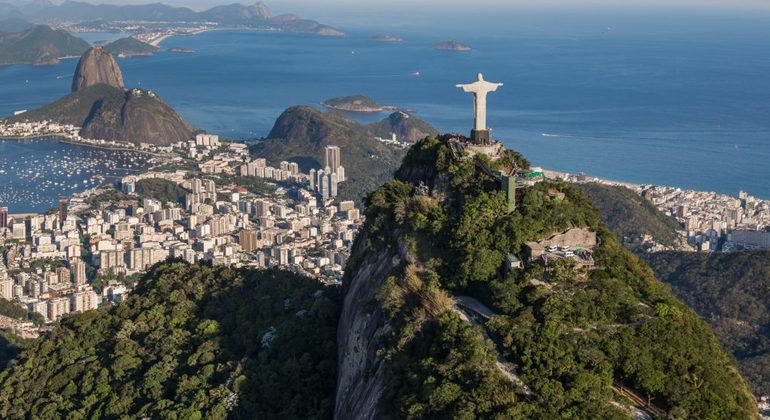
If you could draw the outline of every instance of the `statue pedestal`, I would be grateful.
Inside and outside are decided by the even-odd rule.
[[[490,129],[479,130],[471,129],[471,139],[474,145],[490,145]]]

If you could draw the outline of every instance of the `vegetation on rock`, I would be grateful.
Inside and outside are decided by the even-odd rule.
[[[318,169],[324,167],[324,147],[330,145],[338,145],[341,149],[341,162],[346,171],[346,181],[339,185],[340,200],[361,200],[363,195],[385,182],[392,176],[392,168],[397,167],[398,163],[403,155],[403,151],[384,144],[372,138],[361,125],[339,112],[322,112],[309,106],[297,106],[286,109],[277,120],[266,140],[251,148],[251,154],[266,158],[275,165],[284,160],[297,162],[302,171],[306,172],[313,168]]]
[[[151,55],[159,51],[159,48],[150,44],[138,40],[138,39],[131,37],[126,37],[109,43],[105,45],[105,48],[114,54],[123,56],[144,55]]]
[[[71,35],[63,30],[56,30],[44,25],[38,25],[20,32],[0,35],[0,66],[19,64],[46,65],[54,65],[59,63],[61,57],[81,56],[90,46],[86,41]]]
[[[623,239],[625,244],[632,249],[639,249],[639,237],[643,235],[650,235],[659,243],[670,246],[674,245],[679,236],[677,231],[682,229],[680,223],[673,217],[664,215],[649,201],[641,197],[634,191],[621,186],[612,186],[595,183],[587,183],[576,185],[589,196],[600,212],[601,220],[606,223],[614,234]]]
[[[663,252],[646,255],[646,259],[660,280],[670,285],[673,293],[691,307],[704,319],[709,322],[716,335],[727,349],[737,358],[739,370],[757,395],[770,389],[770,250],[721,253]]]
[[[758,418],[755,401],[735,367],[735,362],[722,348],[706,323],[692,310],[680,303],[639,259],[623,247],[602,221],[589,198],[581,190],[565,183],[545,181],[525,189],[518,207],[509,214],[497,181],[476,170],[472,160],[453,161],[445,138],[427,138],[411,148],[395,178],[367,196],[366,220],[363,252],[353,255],[346,271],[346,283],[354,278],[357,265],[379,253],[391,252],[405,245],[417,261],[407,262],[379,287],[378,300],[390,317],[391,339],[383,351],[389,363],[389,380],[379,404],[387,417],[582,418],[628,418],[628,414],[612,402],[625,400],[611,388],[615,385],[631,392],[652,407],[648,410],[678,418]],[[569,259],[507,272],[503,268],[507,253],[520,255],[526,241],[537,240],[571,227],[586,227],[596,232],[600,243],[594,250],[595,270],[580,269]],[[465,338],[475,328],[453,319],[459,315],[435,304],[453,295],[469,295],[487,304],[496,313],[483,325],[492,341],[485,346]],[[492,370],[490,357],[481,356],[492,351],[515,365],[519,376],[532,392],[527,395],[512,381],[500,382],[500,372]],[[419,183],[429,186],[429,195],[414,194]],[[477,364],[478,376],[468,376],[468,363]],[[554,190],[565,194],[562,200],[548,194]]]
[[[338,110],[358,112],[379,112],[383,110],[383,107],[378,102],[371,98],[360,95],[354,95],[352,96],[347,96],[328,99],[320,103],[325,107]]]

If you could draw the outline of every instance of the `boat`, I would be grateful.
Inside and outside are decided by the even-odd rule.
[[[413,72],[415,73],[411,73],[410,76],[420,76],[420,72]]]

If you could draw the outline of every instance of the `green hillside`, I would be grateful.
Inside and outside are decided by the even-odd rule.
[[[768,392],[770,388],[770,250],[757,251],[741,251],[726,253],[667,252],[651,254],[645,257],[659,279],[671,286],[673,293],[691,307],[703,318],[710,323],[716,335],[727,349],[738,359],[739,370],[749,383],[756,395]]]
[[[36,25],[29,22],[19,18],[8,18],[4,19],[0,19],[0,34],[6,33],[10,33],[21,32],[31,28]]]
[[[375,112],[382,110],[382,106],[375,99],[360,95],[355,95],[351,96],[347,96],[328,99],[321,103],[323,105],[330,108],[350,111]]]
[[[63,30],[54,30],[44,25],[38,25],[24,31],[0,36],[0,66],[17,64],[50,65],[58,64],[61,57],[81,56],[90,46],[87,42],[71,35]]]
[[[651,203],[628,188],[594,183],[587,183],[575,185],[588,195],[599,210],[601,215],[601,220],[606,223],[614,234],[621,238],[627,238],[626,245],[632,248],[638,247],[640,235],[652,235],[656,242],[666,245],[673,245],[678,237],[677,230],[683,229],[678,221],[672,217],[664,215]]]
[[[33,121],[48,120],[82,127],[81,137],[132,142],[144,142],[158,144],[167,144],[187,139],[192,135],[193,127],[174,111],[171,107],[149,90],[133,89],[129,91],[104,84],[96,84],[66,95],[54,102],[6,119],[11,122],[29,120]]]
[[[274,419],[297,418],[330,418],[334,405],[336,358],[335,336],[338,306],[337,290],[320,285],[314,280],[283,271],[252,271],[200,265],[192,266],[182,262],[168,262],[156,266],[145,276],[128,299],[120,304],[66,317],[48,337],[32,341],[21,353],[13,366],[0,372],[0,417],[5,419],[28,418],[54,419],[73,418],[143,418],[192,419],[257,418]]]
[[[305,172],[312,168],[321,168],[324,164],[324,148],[328,145],[336,145],[341,147],[341,161],[346,171],[347,182],[340,184],[340,199],[360,200],[363,195],[390,179],[403,154],[403,150],[382,144],[369,136],[364,127],[340,112],[323,112],[308,106],[296,106],[286,109],[277,120],[266,140],[251,149],[253,155],[266,158],[275,165],[282,160],[296,161]]]
[[[438,130],[426,122],[410,114],[399,111],[393,113],[385,119],[381,121],[365,125],[365,127],[371,135],[383,138],[390,138],[392,133],[395,133],[399,141],[415,142],[429,136],[435,137],[439,134]]]
[[[109,43],[105,45],[105,48],[116,55],[130,56],[137,55],[150,55],[159,51],[158,47],[146,43],[138,40],[132,37],[125,37]]]
[[[616,404],[627,401],[619,392],[634,396],[645,410],[662,418],[758,419],[756,402],[736,369],[734,360],[722,348],[707,324],[692,310],[675,298],[666,286],[654,278],[652,271],[627,250],[600,220],[599,213],[582,190],[565,183],[544,181],[524,190],[518,208],[509,213],[497,181],[478,170],[472,159],[454,162],[445,138],[422,140],[410,149],[394,179],[367,196],[366,223],[345,272],[345,289],[358,289],[353,280],[371,282],[369,274],[358,278],[358,269],[375,270],[370,264],[385,255],[400,255],[400,263],[378,287],[376,304],[385,312],[390,329],[377,351],[387,363],[387,378],[379,406],[385,418],[421,418],[622,419],[630,415]],[[502,269],[509,252],[524,258],[523,243],[540,239],[572,227],[585,227],[597,233],[599,243],[594,250],[595,270],[579,269],[571,257],[543,265],[536,263],[506,273]],[[477,298],[491,313],[483,325],[470,326],[462,316],[476,316],[462,308],[467,297]],[[430,188],[429,195],[415,195],[415,186],[422,182]],[[553,189],[564,194],[564,199],[554,198]]]
[[[78,126],[83,126],[91,113],[95,103],[122,105],[125,101],[125,90],[103,84],[99,84],[66,95],[56,101],[46,105],[6,119],[11,122],[30,120],[36,121],[41,120],[48,120]]]

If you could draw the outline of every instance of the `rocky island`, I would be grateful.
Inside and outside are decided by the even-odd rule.
[[[445,41],[432,45],[431,48],[440,50],[463,51],[469,51],[472,49],[468,46],[460,43],[456,41]]]
[[[369,40],[381,42],[403,42],[403,39],[399,37],[396,37],[386,33],[379,33],[381,34],[376,34],[369,37]]]
[[[328,99],[320,104],[325,107],[336,110],[354,112],[374,113],[383,111],[385,109],[393,109],[390,107],[384,107],[373,99],[360,95],[353,95],[351,96],[347,96]]]
[[[159,48],[131,37],[128,37],[120,39],[105,44],[105,48],[120,58],[124,57],[141,56],[150,56],[159,51]]]
[[[190,54],[195,53],[195,50],[178,47],[172,47],[168,49],[169,52],[182,53],[186,53]]]

